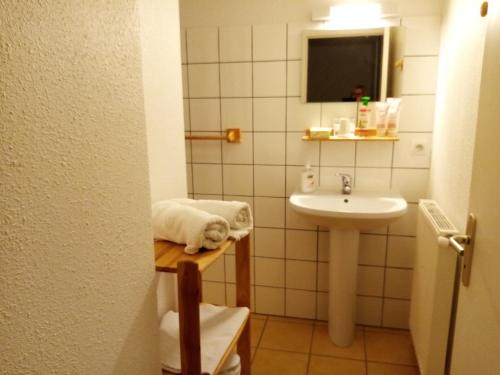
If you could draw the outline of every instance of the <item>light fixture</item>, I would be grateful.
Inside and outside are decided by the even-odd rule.
[[[333,3],[329,6],[325,6],[313,9],[312,21],[327,21],[326,26],[351,28],[354,27],[363,27],[364,24],[366,27],[381,26],[389,26],[397,15],[397,4],[390,2],[382,2],[368,1],[360,2],[345,1]]]
[[[380,19],[382,14],[382,8],[381,4],[375,3],[342,3],[335,5],[331,6],[329,12],[329,20],[343,20],[347,19],[368,20]]]

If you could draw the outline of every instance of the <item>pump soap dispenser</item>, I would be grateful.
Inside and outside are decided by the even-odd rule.
[[[361,136],[369,136],[376,135],[376,129],[373,128],[372,123],[372,109],[370,103],[369,103],[371,98],[368,96],[364,96],[361,98],[362,102],[359,105],[357,126],[356,129],[356,135]]]
[[[301,174],[301,191],[304,193],[309,193],[315,191],[317,186],[316,185],[316,177],[314,172],[312,168],[311,167],[310,163],[305,164],[305,168]]]

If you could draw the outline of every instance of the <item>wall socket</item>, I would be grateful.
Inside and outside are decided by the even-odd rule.
[[[429,147],[428,142],[427,140],[419,139],[421,140],[417,139],[416,140],[412,140],[411,147],[411,154],[417,156],[427,156]]]

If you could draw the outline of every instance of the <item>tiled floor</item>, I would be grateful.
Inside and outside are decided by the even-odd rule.
[[[407,331],[390,330],[364,327],[358,327],[355,340],[352,346],[345,348],[335,346],[329,339],[326,323],[315,321],[274,317],[254,314],[252,318],[252,375],[415,375],[419,374],[410,337]]]

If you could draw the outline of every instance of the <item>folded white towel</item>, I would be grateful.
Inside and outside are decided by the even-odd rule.
[[[152,220],[153,224],[154,238],[166,240],[181,244],[186,244],[185,253],[192,254],[197,253],[202,246],[208,249],[214,249],[218,247],[228,238],[229,230],[229,223],[223,218],[189,206],[179,204],[172,201],[167,200],[153,204],[152,209]]]
[[[205,211],[211,214],[218,215],[225,218],[229,223],[231,229],[228,237],[239,240],[249,234],[253,227],[253,219],[251,209],[248,203],[237,201],[203,200],[197,200],[185,198],[172,199],[178,203]]]
[[[240,375],[241,373],[241,363],[240,356],[236,353],[232,353],[225,362],[223,367],[220,372],[221,375]]]
[[[232,308],[221,306],[215,306],[208,304],[200,304],[200,311],[201,360],[202,374],[213,374],[220,360],[232,341],[236,333],[243,323],[249,314],[249,309],[245,307]],[[163,369],[176,373],[181,373],[180,347],[179,336],[179,316],[177,312],[169,311],[162,319],[160,329],[160,340],[161,360]]]

